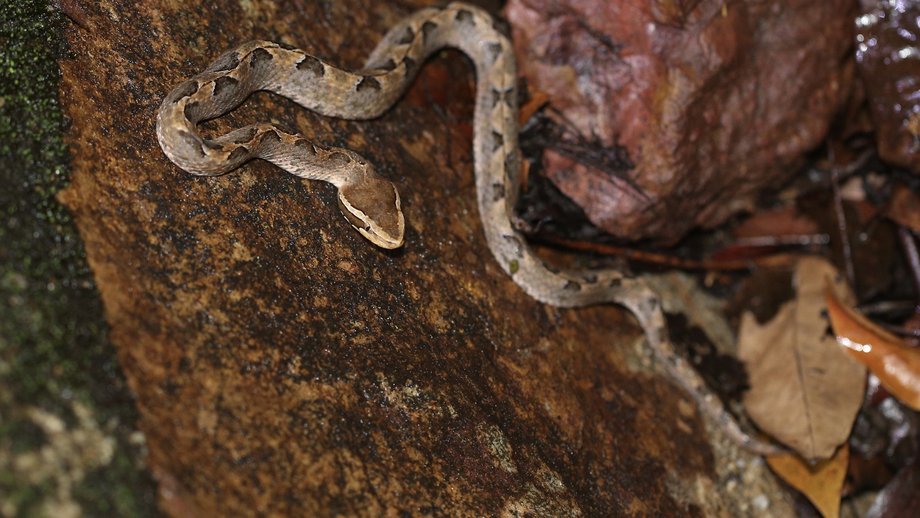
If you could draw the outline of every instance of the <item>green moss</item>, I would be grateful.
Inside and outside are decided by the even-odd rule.
[[[137,415],[106,335],[100,301],[87,266],[80,241],[68,213],[55,201],[54,194],[68,181],[67,149],[63,142],[64,120],[57,99],[60,72],[56,60],[66,53],[63,16],[45,0],[0,0],[0,253],[0,516],[46,514],[62,505],[79,506],[85,515],[149,515],[154,513],[154,485],[142,467],[140,447],[129,441]],[[22,469],[25,462],[40,449],[53,449],[64,469],[48,472],[48,462],[31,471]],[[101,444],[73,444],[50,437],[48,431],[56,423],[63,423],[63,436],[78,430],[84,437],[89,429]],[[86,475],[65,467],[76,459],[85,462]],[[59,489],[71,483],[70,501],[61,501]]]

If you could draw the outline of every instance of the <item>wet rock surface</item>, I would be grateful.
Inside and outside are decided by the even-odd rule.
[[[713,0],[678,2],[551,0],[510,0],[506,12],[512,24],[521,71],[533,89],[545,92],[567,126],[601,146],[622,147],[634,168],[608,169],[593,167],[548,146],[543,164],[550,179],[584,209],[590,221],[612,234],[627,239],[649,238],[666,244],[677,240],[693,227],[718,225],[730,215],[750,207],[755,196],[765,187],[774,187],[796,172],[804,154],[823,140],[831,120],[849,94],[854,68],[851,56],[852,21],[857,9],[853,0],[775,0],[754,3]]]
[[[264,119],[299,131],[312,140],[359,150],[399,187],[407,217],[407,244],[400,251],[384,252],[367,243],[337,212],[333,187],[297,179],[260,161],[220,178],[196,178],[174,167],[158,149],[153,120],[160,101],[176,84],[201,70],[225,50],[250,39],[270,39],[297,45],[341,66],[357,68],[390,24],[427,2],[215,2],[187,8],[180,3],[109,0],[80,8],[68,34],[73,57],[63,60],[62,105],[71,122],[68,140],[73,158],[73,181],[60,197],[74,214],[104,303],[110,334],[130,387],[135,393],[163,510],[172,515],[282,514],[287,515],[379,515],[385,512],[564,515],[744,515],[789,507],[762,464],[730,447],[710,445],[690,401],[649,368],[639,332],[623,311],[610,306],[565,312],[533,302],[495,264],[485,244],[475,204],[471,158],[472,72],[457,53],[445,53],[427,65],[405,99],[378,121],[356,122],[322,118],[278,97],[259,93],[230,115],[206,126],[217,132]]]
[[[863,1],[865,12],[856,19],[856,57],[867,96],[877,136],[879,157],[890,163],[920,173],[920,49],[917,42],[920,37],[920,2],[913,0],[894,2]]]

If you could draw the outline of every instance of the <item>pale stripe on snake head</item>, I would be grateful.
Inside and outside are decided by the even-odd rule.
[[[477,89],[474,116],[474,161],[478,206],[488,246],[498,263],[529,296],[553,306],[574,307],[602,303],[622,304],[636,316],[656,357],[670,374],[733,439],[750,449],[767,454],[777,449],[745,434],[703,383],[696,371],[674,351],[666,335],[664,316],[656,294],[642,281],[615,270],[569,273],[546,267],[527,245],[526,240],[511,224],[511,216],[519,191],[516,67],[511,44],[488,13],[474,6],[457,2],[442,8],[426,8],[412,14],[390,29],[358,72],[344,71],[300,50],[266,41],[248,42],[216,59],[204,72],[183,83],[164,99],[157,116],[157,136],[166,156],[191,174],[210,176],[227,173],[254,157],[264,159],[299,177],[330,182],[338,188],[339,204],[348,221],[363,235],[384,249],[403,245],[404,220],[396,187],[376,174],[372,165],[351,150],[319,146],[267,124],[255,124],[209,140],[198,134],[197,123],[230,112],[256,90],[267,90],[289,98],[306,108],[327,116],[361,120],[377,117],[392,106],[411,83],[420,66],[435,50],[453,46],[469,56],[475,67]]]

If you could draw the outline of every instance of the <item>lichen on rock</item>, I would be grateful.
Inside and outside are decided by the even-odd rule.
[[[71,218],[54,196],[69,178],[68,152],[64,140],[66,125],[58,102],[59,60],[68,52],[63,35],[66,24],[61,14],[44,0],[0,1],[0,228],[0,417],[0,516],[96,514],[143,515],[152,505],[153,487],[142,468],[134,424],[136,413],[117,366],[114,349],[108,344],[99,298]]]

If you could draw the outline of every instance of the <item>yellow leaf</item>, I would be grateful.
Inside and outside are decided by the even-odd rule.
[[[850,356],[869,368],[887,390],[906,405],[916,410],[920,410],[920,349],[906,346],[900,339],[873,323],[853,309],[842,304],[829,288],[825,295],[828,311],[834,332],[837,336],[837,341]]]
[[[779,477],[798,490],[810,500],[825,518],[837,518],[839,514],[841,491],[847,469],[849,454],[848,445],[843,444],[831,458],[814,465],[807,464],[800,456],[793,453],[788,453],[767,457],[767,462],[770,467]]]

